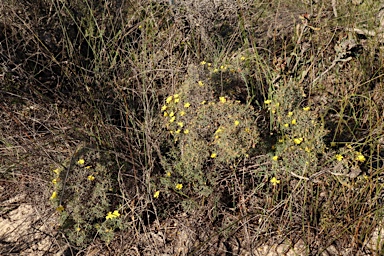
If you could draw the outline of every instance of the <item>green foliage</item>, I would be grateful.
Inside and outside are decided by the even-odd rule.
[[[258,142],[259,136],[256,124],[257,113],[252,106],[231,99],[225,96],[215,97],[213,90],[214,85],[210,84],[209,79],[201,80],[196,69],[190,68],[189,77],[176,93],[168,97],[162,109],[164,126],[169,131],[171,143],[171,150],[164,160],[165,170],[174,174],[184,182],[188,184],[192,192],[199,192],[206,195],[209,190],[209,185],[214,188],[217,169],[224,165],[232,165],[238,160],[246,156],[250,149],[254,148]]]
[[[301,87],[293,82],[286,85],[281,85],[277,90],[273,92],[271,100],[266,101],[271,117],[271,123],[278,133],[278,141],[275,147],[275,155],[278,159],[274,165],[279,171],[279,175],[289,175],[310,176],[319,171],[318,161],[322,160],[318,158],[325,153],[325,149],[324,136],[328,135],[321,121],[314,106],[309,106],[305,104],[305,95]]]
[[[81,157],[78,152],[75,157],[71,160],[70,169],[54,169],[55,176],[53,181],[54,185],[54,193],[51,198],[56,206],[57,210],[60,214],[60,227],[67,236],[69,240],[79,246],[90,243],[97,235],[106,242],[112,241],[114,230],[123,227],[118,212],[114,206],[117,206],[113,194],[116,182],[112,176],[113,164],[106,156],[102,156],[98,153],[92,151]]]

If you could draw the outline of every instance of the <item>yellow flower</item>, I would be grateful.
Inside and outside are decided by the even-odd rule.
[[[164,111],[168,108],[167,107],[165,104],[163,107],[162,105],[161,111]]]
[[[173,96],[174,98],[175,99],[179,98],[179,94],[176,94]]]
[[[91,166],[86,166],[85,169],[89,169],[93,167]]]
[[[237,120],[235,120],[234,125],[237,126],[241,123]]]
[[[188,102],[184,104],[184,108],[189,108],[190,107],[190,103]]]
[[[174,115],[174,112],[173,111],[168,115],[171,117],[175,116]]]
[[[164,117],[167,117],[168,115],[168,113],[166,112],[164,112]]]
[[[217,134],[223,131],[223,129],[219,127],[215,132],[215,134]]]
[[[273,177],[270,181],[274,186],[280,183],[280,179],[279,181],[276,177]]]
[[[64,207],[61,205],[59,206],[55,209],[59,212],[60,212],[64,211]]]
[[[227,67],[223,65],[219,67],[221,68],[219,69],[226,70]]]
[[[219,71],[216,67],[213,71],[213,73],[217,73]]]
[[[189,130],[187,128],[185,131],[184,129],[184,134],[188,134],[189,132]]]
[[[288,115],[289,117],[293,116],[293,112],[290,111],[289,113],[288,111]]]
[[[212,64],[211,63],[207,63],[208,66],[210,67]]]
[[[172,101],[173,97],[174,96],[169,96],[168,98],[167,96],[166,103],[168,104]]]
[[[179,127],[180,125],[181,129],[183,126],[183,122],[178,122],[179,123],[177,123]]]
[[[292,141],[294,141],[294,143],[298,145],[302,143],[303,139],[304,138],[296,138]]]
[[[286,123],[285,122],[284,127],[289,127],[289,125],[290,124]]]
[[[184,116],[185,114],[184,110],[183,112],[182,110],[180,113],[180,116]]]
[[[240,59],[243,61],[246,59],[243,55]]]
[[[56,178],[52,180],[53,185],[54,184],[57,184],[57,180],[58,181]]]
[[[265,100],[264,102],[266,105],[271,104],[272,101],[270,100]]]
[[[82,165],[86,162],[85,161],[84,159],[80,159],[76,162],[80,165]]]
[[[206,104],[206,101],[205,100],[200,103],[201,104],[203,105]]]
[[[107,217],[106,215],[106,220],[116,218],[120,216],[119,212],[116,210],[112,213],[113,212],[108,212]]]
[[[201,65],[205,65],[207,63],[205,61],[201,61],[200,63]]]
[[[174,101],[176,103],[178,103],[180,99],[179,98],[175,98]]]
[[[204,84],[202,81],[198,81],[198,85],[201,86],[205,85]]]
[[[171,177],[171,172],[167,172],[166,175],[167,177]]]
[[[276,112],[276,110],[274,108],[271,112],[273,113],[271,114],[275,114]]]
[[[183,185],[179,183],[174,187],[178,190],[181,190],[183,186]]]
[[[81,230],[80,227],[77,227],[76,230],[78,232]]]
[[[359,152],[358,151],[355,159],[358,161],[363,162],[366,160],[364,156],[365,155],[363,155]]]
[[[277,103],[274,105],[278,108],[280,105],[279,101],[278,103]]]
[[[343,156],[339,154],[338,154],[334,157],[338,160],[336,161],[342,161],[343,160]]]
[[[175,116],[173,116],[170,120],[169,122],[172,123],[175,121]]]
[[[212,153],[210,157],[212,158],[216,158],[217,156],[217,154],[216,153]]]
[[[279,160],[278,159],[278,156],[274,156],[271,158],[275,161]]]
[[[309,111],[310,109],[310,107],[308,106],[306,107],[304,107],[303,110],[305,111]]]
[[[50,199],[51,200],[55,199],[57,197],[57,193],[58,192],[54,191],[51,196]]]
[[[294,125],[297,123],[296,119],[294,119],[290,122]]]
[[[175,131],[176,134],[180,134],[181,130],[179,129]]]
[[[156,191],[153,196],[154,198],[158,198],[159,197],[160,191]]]
[[[53,171],[55,174],[59,174],[60,173],[60,169],[56,168],[58,169],[54,169]]]
[[[219,99],[221,103],[225,103],[226,102],[226,98],[224,97],[219,97]]]
[[[89,181],[93,181],[95,178],[93,175],[89,175],[87,178]]]

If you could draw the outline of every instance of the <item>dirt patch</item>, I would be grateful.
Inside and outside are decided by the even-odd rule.
[[[57,231],[55,230],[56,220],[55,216],[39,212],[33,205],[21,202],[25,199],[26,194],[20,194],[0,204],[1,209],[0,226],[0,254],[3,255],[47,255],[49,254],[62,255],[63,250],[59,249],[66,249],[60,247],[55,238]]]

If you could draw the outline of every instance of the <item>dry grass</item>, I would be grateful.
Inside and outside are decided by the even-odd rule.
[[[33,232],[26,232],[21,239],[11,239],[10,231],[0,232],[0,251],[3,256],[14,253],[43,255],[55,252],[67,255],[283,255],[382,255],[383,195],[384,119],[383,54],[381,38],[353,33],[351,28],[378,30],[374,16],[380,7],[377,1],[367,0],[359,6],[340,0],[333,8],[329,0],[317,1],[178,1],[169,7],[168,1],[75,1],[41,0],[36,2],[7,0],[0,3],[0,215],[4,220],[18,214],[15,210],[30,205],[38,217],[24,229],[47,234],[44,238],[33,237]],[[171,124],[161,110],[169,96],[176,94],[192,104],[188,118],[180,119],[181,105],[174,109],[179,121]],[[213,156],[218,127],[226,127],[221,138],[228,148],[218,147],[224,154]],[[186,130],[188,124],[196,130],[179,139],[169,131],[179,126]],[[28,251],[31,243],[50,238],[51,246]],[[121,215],[107,219],[115,210]],[[248,109],[252,115],[241,112]]]

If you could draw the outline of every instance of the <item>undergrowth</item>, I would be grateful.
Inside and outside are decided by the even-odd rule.
[[[383,253],[383,241],[370,239],[374,233],[382,232],[384,117],[383,57],[381,37],[359,32],[354,27],[380,32],[377,21],[372,18],[379,9],[377,2],[367,0],[358,6],[343,0],[333,6],[327,1],[237,1],[233,2],[185,1],[170,5],[168,1],[67,1],[41,0],[36,3],[7,0],[0,4],[1,115],[0,140],[4,157],[0,161],[0,178],[6,182],[18,184],[18,177],[34,178],[30,186],[19,185],[19,190],[30,192],[30,203],[47,207],[57,219],[59,231],[52,234],[74,251],[81,254],[97,243],[107,254],[150,255],[165,253],[188,255],[214,255],[222,251],[255,252],[259,247],[280,239],[296,250],[295,244],[301,244],[302,255],[319,255],[333,246],[339,251],[347,246],[352,254]],[[187,236],[172,235],[174,230]],[[128,242],[121,245],[120,238]]]

